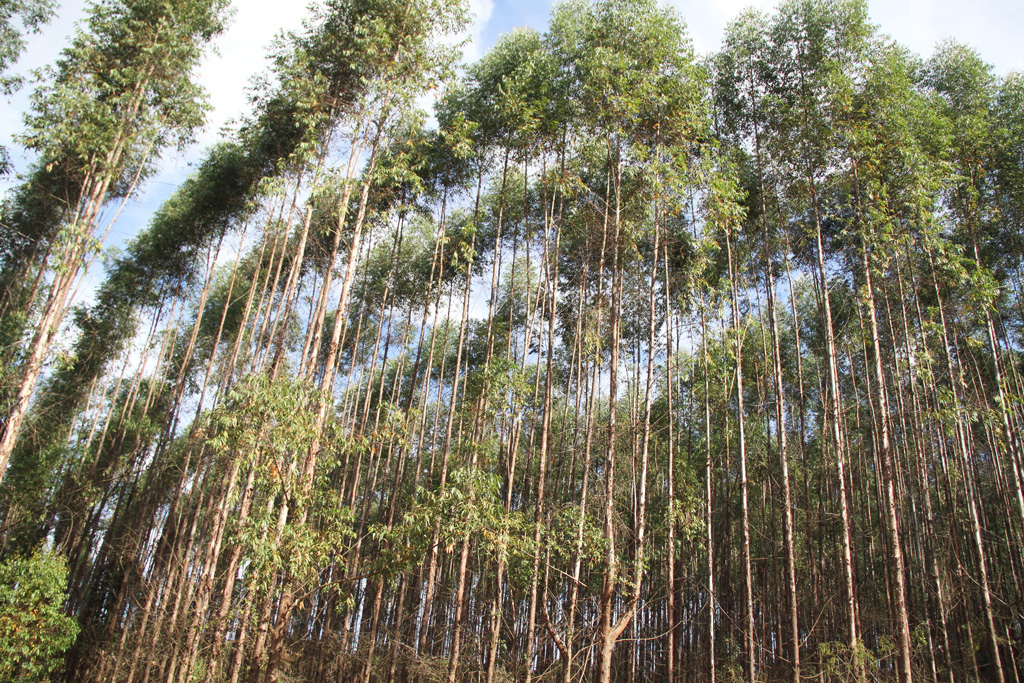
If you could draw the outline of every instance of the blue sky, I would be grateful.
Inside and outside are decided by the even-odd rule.
[[[128,206],[111,233],[108,244],[118,245],[144,226],[154,208],[189,174],[190,165],[201,158],[203,149],[218,138],[222,125],[248,111],[246,88],[250,77],[264,68],[266,47],[279,30],[298,28],[306,12],[304,1],[288,4],[275,0],[235,0],[236,11],[230,29],[216,41],[217,54],[207,58],[199,77],[208,90],[213,108],[206,129],[199,134],[197,143],[183,153],[168,153],[162,161],[160,171]],[[1024,0],[869,0],[869,14],[881,30],[925,57],[938,41],[951,37],[974,47],[1001,75],[1013,70],[1024,71],[1024,34]],[[475,19],[468,34],[467,61],[477,58],[505,32],[526,25],[544,31],[553,3],[549,0],[470,0]],[[770,12],[778,0],[672,0],[672,4],[686,21],[697,52],[706,54],[718,49],[726,24],[748,5]],[[13,70],[23,73],[53,61],[83,13],[84,0],[66,0],[57,19],[30,41],[27,52]],[[30,88],[25,89],[0,108],[0,144],[7,145],[17,166],[27,163],[11,140],[21,128],[21,118]],[[0,189],[11,186],[12,178],[0,181]]]

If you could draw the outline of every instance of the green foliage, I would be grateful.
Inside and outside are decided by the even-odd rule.
[[[552,64],[548,53],[544,51],[540,36],[533,30],[518,30],[502,36],[497,44],[480,60],[471,66],[463,83],[446,96],[440,107],[439,121],[452,121],[461,116],[477,124],[472,136],[483,146],[499,144],[520,150],[518,154],[528,154],[527,150],[535,144],[539,134],[553,134],[557,132],[557,119],[550,117],[549,92],[552,85]]]
[[[720,231],[723,235],[722,240],[727,234],[733,240],[737,231],[745,216],[745,212],[742,202],[744,194],[737,181],[735,168],[725,163],[720,172],[711,176],[707,194],[704,200],[704,209],[709,227],[716,232]]]
[[[23,85],[23,79],[19,76],[7,75],[7,71],[17,60],[25,48],[25,35],[39,31],[42,25],[48,22],[54,12],[55,0],[6,0],[0,7],[0,94],[9,96]],[[6,175],[9,170],[9,157],[6,147],[0,146],[0,176]]]
[[[545,547],[551,551],[553,559],[558,566],[571,566],[578,556],[582,560],[584,572],[599,567],[608,546],[601,527],[602,520],[587,512],[580,509],[579,504],[568,504],[554,514],[550,524],[546,527],[543,540]],[[578,543],[582,535],[582,544]]]
[[[491,419],[509,410],[513,410],[522,405],[532,390],[532,384],[518,364],[503,357],[496,357],[489,360],[486,365],[472,370],[467,378],[465,400],[474,405],[474,410],[478,410],[482,419]]]
[[[202,91],[192,77],[192,69],[198,62],[208,41],[224,29],[225,0],[191,0],[171,2],[167,0],[105,0],[91,7],[84,31],[80,30],[55,67],[45,69],[43,76],[50,82],[33,94],[33,112],[26,120],[28,131],[23,138],[24,144],[41,155],[44,164],[64,163],[91,173],[110,174],[115,186],[126,181],[120,174],[137,164],[149,165],[151,152],[171,143],[183,144],[190,140],[192,131],[203,122]]]
[[[439,545],[450,553],[465,537],[471,537],[488,556],[526,569],[534,550],[530,536],[531,524],[523,511],[506,512],[500,500],[500,479],[477,468],[460,468],[452,471],[447,486],[435,491],[419,491],[415,502],[404,515],[400,523],[389,529],[384,525],[374,525],[370,532],[383,546],[384,565],[391,571],[419,567],[429,551],[435,528]]]
[[[62,665],[62,655],[75,641],[79,629],[75,620],[63,614],[62,607],[66,596],[67,568],[63,560],[55,553],[39,550],[29,557],[10,557],[0,565],[0,683],[45,683]]]
[[[864,680],[881,682],[889,680],[890,672],[896,665],[891,660],[895,657],[896,647],[893,639],[883,635],[879,640],[876,649],[872,650],[859,641],[857,649],[852,651],[849,646],[836,642],[823,642],[818,645],[817,655],[819,668],[821,681],[839,683],[859,677],[859,671],[864,673]]]
[[[53,16],[55,0],[7,0],[0,8],[0,94],[9,95],[22,84],[21,78],[4,75],[6,71],[18,59],[25,47],[25,34],[37,32]],[[6,168],[0,168],[0,174],[6,172]]]
[[[262,504],[234,532],[234,542],[241,546],[259,587],[268,590],[280,571],[304,584],[316,580],[319,570],[333,558],[341,542],[352,537],[352,513],[341,501],[340,494],[332,484],[331,474],[339,464],[340,449],[364,447],[359,444],[346,444],[328,435],[318,440],[314,403],[316,394],[309,386],[286,377],[275,379],[260,374],[247,376],[232,388],[230,399],[212,413],[207,431],[206,445],[219,454],[226,466],[238,459],[243,473],[252,472],[259,496],[279,501],[290,514],[282,526],[277,510]],[[311,482],[306,474],[310,459],[315,459]]]

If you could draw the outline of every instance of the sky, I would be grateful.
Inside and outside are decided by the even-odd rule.
[[[109,239],[115,246],[143,228],[153,210],[189,174],[191,166],[200,160],[204,149],[219,138],[223,126],[248,112],[247,87],[252,76],[266,69],[265,50],[279,31],[298,29],[307,12],[304,2],[285,3],[280,0],[234,0],[235,12],[229,28],[215,43],[216,53],[209,56],[199,70],[199,79],[208,91],[212,108],[206,128],[197,136],[197,143],[183,152],[165,154],[158,171],[121,215]],[[974,47],[998,74],[1024,70],[1024,0],[869,0],[869,16],[880,29],[922,56],[928,56],[938,42],[951,37]],[[482,54],[503,34],[524,25],[544,31],[553,5],[552,0],[469,0],[474,20],[467,33],[466,60],[471,62]],[[718,49],[727,23],[748,6],[769,12],[779,0],[671,0],[672,4],[684,19],[697,52],[705,55]],[[41,33],[31,38],[26,53],[12,71],[24,74],[54,61],[84,13],[85,0],[65,0],[56,19]],[[28,103],[29,86],[0,106],[0,144],[7,146],[16,167],[24,168],[28,162],[12,141],[22,127],[21,116]],[[0,179],[0,191],[11,186],[14,178]]]

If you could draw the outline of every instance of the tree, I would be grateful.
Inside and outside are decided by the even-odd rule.
[[[35,329],[13,403],[8,410],[0,441],[0,473],[6,469],[47,353],[68,306],[68,300],[82,266],[95,257],[95,241],[102,243],[105,234],[97,234],[101,211],[110,198],[129,197],[162,148],[175,141],[182,144],[202,121],[201,92],[191,79],[192,69],[198,64],[207,42],[223,29],[224,2],[200,0],[184,5],[157,0],[126,3],[115,0],[94,6],[84,31],[65,52],[57,67],[49,72],[50,84],[36,91],[24,143],[41,156],[40,168],[59,168],[67,181],[59,224],[33,226],[37,241],[47,242],[48,257],[38,264],[41,276],[47,270],[54,272]]]

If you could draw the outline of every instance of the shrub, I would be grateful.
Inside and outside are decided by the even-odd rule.
[[[14,682],[29,683],[48,681],[51,673],[60,666],[63,653],[74,642],[79,630],[76,621],[62,613],[62,606],[66,597],[67,569],[63,559],[54,553],[40,551],[29,557],[14,557],[0,564],[0,683]]]

